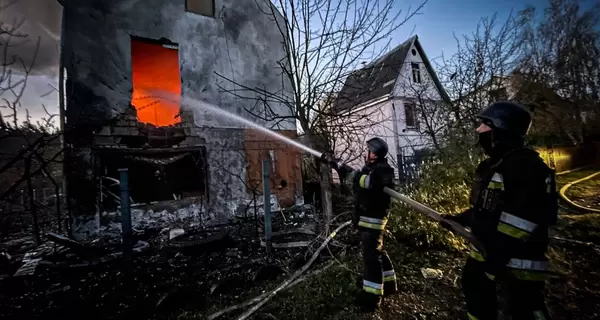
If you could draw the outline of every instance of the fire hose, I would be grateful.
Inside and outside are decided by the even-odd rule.
[[[392,198],[397,200],[409,206],[415,210],[437,221],[445,221],[446,224],[450,226],[451,232],[462,237],[468,241],[479,250],[482,255],[485,256],[485,250],[482,244],[475,238],[471,232],[457,222],[442,218],[442,214],[432,209],[421,203],[414,200],[409,197],[398,192],[388,187],[384,187],[383,191]],[[329,157],[323,154],[318,157],[327,160]]]

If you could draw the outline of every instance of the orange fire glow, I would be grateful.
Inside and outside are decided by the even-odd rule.
[[[180,122],[179,117],[176,117],[180,109],[180,101],[168,101],[154,97],[152,93],[158,90],[179,98],[181,93],[181,84],[179,68],[178,51],[174,49],[167,48],[161,45],[132,39],[131,47],[132,73],[133,90],[131,102],[137,111],[137,116],[140,122],[150,123],[156,126],[166,126],[175,124]]]

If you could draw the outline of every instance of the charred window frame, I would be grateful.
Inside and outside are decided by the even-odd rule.
[[[126,150],[119,151],[113,150],[97,150],[97,170],[95,175],[99,182],[100,196],[98,200],[101,210],[115,210],[120,203],[119,182],[118,168],[129,168],[129,187],[132,203],[147,204],[163,201],[168,201],[199,197],[208,202],[208,166],[206,160],[206,149],[202,147],[196,147],[180,152],[172,152],[161,150],[132,151]]]
[[[421,83],[422,81],[421,76],[420,67],[419,63],[411,63],[412,75],[413,84],[414,83]]]
[[[198,14],[203,16],[215,18],[215,0],[185,0],[185,8],[187,12]]]

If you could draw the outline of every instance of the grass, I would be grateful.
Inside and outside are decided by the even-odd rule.
[[[356,280],[363,265],[357,253],[350,256],[325,272],[293,288],[270,301],[261,312],[271,314],[280,319],[379,319],[440,319],[457,318],[462,311],[460,290],[457,283],[459,267],[464,259],[463,255],[438,250],[420,251],[400,243],[388,242],[387,249],[398,275],[399,293],[385,299],[381,309],[378,313],[369,315],[362,314],[355,306],[354,300],[359,291]],[[439,268],[444,274],[443,279],[424,279],[420,270],[426,268]]]
[[[362,269],[360,253],[356,250],[337,265],[288,291],[281,293],[260,310],[257,314],[268,313],[279,319],[450,319],[463,318],[466,312],[460,285],[460,274],[466,255],[463,243],[418,213],[395,205],[393,218],[390,222],[390,229],[398,241],[387,240],[386,247],[395,265],[400,289],[399,293],[385,300],[381,311],[372,315],[360,314],[353,303],[355,294],[359,291],[355,283],[356,273]],[[566,212],[551,233],[557,238],[552,240],[549,255],[554,276],[548,281],[547,303],[555,319],[597,319],[600,314],[600,305],[594,302],[600,299],[600,248],[594,244],[600,244],[600,214],[578,214]],[[428,200],[427,204],[438,210],[448,212],[458,211],[463,203],[459,201],[464,191],[462,187],[452,190],[438,186],[431,189],[430,194],[411,194],[414,198],[422,201]],[[587,197],[597,194],[600,189],[600,179],[593,179],[573,191]],[[597,172],[591,169],[558,176],[558,187]],[[443,270],[443,279],[425,279],[420,272],[421,268],[433,268]],[[450,204],[442,202],[442,198],[453,198]]]
[[[596,168],[587,168],[589,169],[585,169],[565,174],[561,175],[557,175],[556,180],[557,188],[559,189],[566,184],[572,182],[590,175],[598,171],[600,169]]]
[[[575,184],[568,188],[565,195],[572,201],[585,207],[600,209],[600,175],[594,176],[594,178]]]

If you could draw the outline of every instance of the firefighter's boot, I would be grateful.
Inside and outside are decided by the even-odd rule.
[[[380,308],[382,300],[382,296],[373,294],[363,291],[361,291],[356,297],[355,304],[359,307],[361,312],[369,313],[377,311]]]

